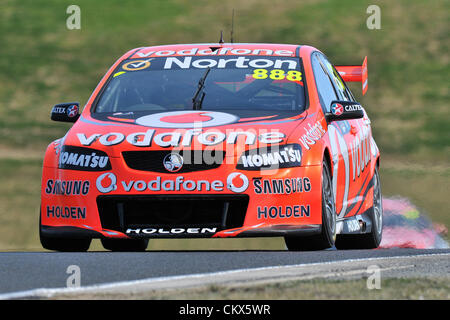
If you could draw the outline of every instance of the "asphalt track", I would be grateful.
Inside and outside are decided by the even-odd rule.
[[[141,253],[123,253],[101,252],[71,253],[45,252],[6,252],[0,253],[0,298],[10,298],[19,292],[25,292],[45,288],[67,288],[67,278],[72,274],[67,269],[74,264],[80,271],[80,283],[82,287],[95,285],[155,278],[222,272],[237,270],[270,267],[328,263],[335,262],[388,257],[399,257],[444,254],[444,256],[450,254],[450,249],[395,249],[361,250],[350,250],[346,251],[330,250],[311,252],[265,251],[149,251]]]

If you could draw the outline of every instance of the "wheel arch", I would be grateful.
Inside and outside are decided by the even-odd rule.
[[[323,160],[325,160],[330,169],[330,174],[332,178],[333,176],[333,164],[331,159],[331,154],[328,147],[325,147],[323,153]]]

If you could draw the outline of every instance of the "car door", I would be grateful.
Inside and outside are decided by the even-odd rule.
[[[368,120],[367,115],[361,119],[355,119],[344,121],[337,121],[337,125],[345,127],[344,132],[344,138],[348,147],[347,147],[349,159],[349,181],[347,201],[347,205],[344,211],[340,213],[339,218],[356,214],[361,206],[365,196],[364,192],[369,182],[369,170],[365,170],[370,159],[370,127],[368,127]],[[320,60],[334,87],[339,100],[348,101],[355,101],[354,97],[332,64],[328,61],[324,55],[320,55]],[[348,123],[339,124],[342,122]]]
[[[351,172],[352,162],[351,151],[352,145],[355,141],[355,135],[353,134],[357,125],[353,120],[344,120],[342,121],[335,121],[328,124],[328,131],[330,142],[331,153],[333,164],[333,188],[338,219],[344,218],[351,209],[352,202],[350,202],[355,191],[351,181],[352,177]],[[333,68],[322,53],[314,52],[311,58],[313,70],[320,102],[324,113],[330,113],[331,102],[335,100],[341,100],[350,101],[354,98],[340,86],[332,72]]]

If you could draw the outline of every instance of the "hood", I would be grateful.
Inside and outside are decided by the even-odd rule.
[[[226,156],[233,156],[241,154],[245,150],[287,143],[290,135],[294,130],[306,117],[307,113],[298,114],[297,112],[258,111],[256,116],[254,110],[248,111],[244,110],[229,112],[225,111],[189,110],[187,111],[178,111],[151,113],[110,113],[92,114],[84,113],[71,129],[65,140],[65,145],[87,147],[106,152],[110,157],[119,157],[121,152],[125,151],[160,150],[226,150]]]

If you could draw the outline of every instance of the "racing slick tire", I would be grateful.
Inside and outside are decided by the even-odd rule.
[[[149,239],[116,239],[102,238],[101,241],[102,244],[105,249],[115,252],[141,252],[145,251],[148,245]]]
[[[378,167],[376,165],[373,178],[373,205],[368,213],[372,224],[371,230],[369,233],[352,235],[338,235],[335,244],[337,249],[373,249],[378,247],[382,239],[383,217],[382,197],[380,180]]]
[[[330,170],[327,162],[323,160],[322,175],[322,225],[320,234],[304,237],[306,236],[285,236],[285,243],[288,250],[293,251],[302,251],[323,250],[334,246],[336,235],[336,214],[332,183]]]
[[[40,241],[43,248],[48,250],[66,252],[84,252],[88,250],[90,246],[92,239],[88,238],[79,238],[81,239],[68,238],[50,237],[46,236],[42,233],[41,220],[39,218],[39,227],[40,225],[39,231]]]

